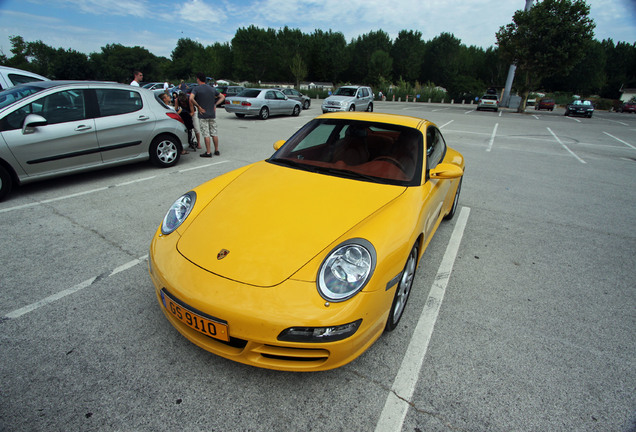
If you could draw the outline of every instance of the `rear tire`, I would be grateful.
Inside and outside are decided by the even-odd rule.
[[[13,181],[11,176],[7,170],[0,165],[0,202],[4,199],[12,189]]]
[[[295,105],[293,109],[292,116],[299,116],[301,109],[299,105]]]
[[[369,112],[373,112],[373,103],[369,103],[369,104],[366,111]]]
[[[150,161],[156,166],[160,168],[165,168],[173,166],[179,161],[182,146],[178,139],[168,134],[163,134],[154,138],[150,146]]]
[[[309,100],[305,100],[303,104],[303,109],[306,110],[310,108],[310,102]]]

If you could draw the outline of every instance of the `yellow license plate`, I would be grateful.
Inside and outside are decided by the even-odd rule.
[[[241,103],[240,101],[232,101],[232,104],[237,104],[237,105]]]
[[[189,327],[207,336],[228,342],[229,340],[229,328],[227,324],[204,316],[200,313],[194,311],[190,308],[179,302],[164,290],[161,290],[161,296],[163,305],[170,314]]]

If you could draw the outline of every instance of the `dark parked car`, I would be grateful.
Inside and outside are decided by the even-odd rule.
[[[590,118],[593,116],[594,108],[592,102],[588,100],[575,100],[567,105],[564,116],[577,115],[584,116]]]
[[[216,88],[218,92],[223,94],[226,97],[237,96],[240,92],[244,90],[244,86],[217,86]],[[225,101],[220,105],[223,106],[225,102]]]
[[[620,107],[618,108],[618,112],[636,113],[636,100],[631,100],[633,101],[626,102]]]
[[[555,100],[550,98],[541,98],[535,106],[535,110],[548,110],[553,111],[555,106]]]
[[[296,100],[301,103],[304,110],[309,109],[311,102],[310,97],[306,96],[295,89],[291,89],[287,88],[288,89],[279,89],[290,99]]]

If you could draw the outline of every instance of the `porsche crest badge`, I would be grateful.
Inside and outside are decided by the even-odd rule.
[[[226,249],[222,249],[217,255],[217,260],[220,260],[226,257],[230,252],[230,251]]]

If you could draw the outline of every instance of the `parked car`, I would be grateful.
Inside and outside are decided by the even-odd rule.
[[[275,153],[269,159],[249,165],[206,182],[181,196],[170,208],[151,242],[148,265],[159,307],[172,326],[193,343],[219,356],[257,367],[293,371],[319,371],[341,367],[365,352],[384,331],[394,331],[404,313],[419,261],[442,220],[452,218],[457,208],[464,169],[463,155],[448,146],[436,125],[421,118],[390,114],[344,112],[321,115],[298,130],[290,139],[274,143]]]
[[[300,102],[287,98],[281,91],[273,89],[259,89],[249,88],[242,91],[236,96],[226,98],[224,106],[225,110],[229,113],[234,113],[237,117],[242,118],[246,116],[257,116],[263,120],[267,119],[272,115],[289,115],[298,116],[302,108]]]
[[[181,117],[162,103],[150,90],[121,84],[85,81],[40,81],[20,85],[0,92],[0,199],[4,198],[15,184],[22,184],[54,177],[149,159],[157,167],[170,167],[178,162],[183,143],[187,142],[187,131]]]
[[[303,94],[298,91],[299,90],[286,88],[287,89],[280,89],[288,98],[299,101],[302,105],[303,110],[310,109],[311,101],[310,97]]]
[[[4,90],[15,86],[20,84],[25,83],[36,81],[48,81],[48,78],[37,74],[19,69],[9,67],[5,66],[0,66],[0,90]]]
[[[584,116],[590,118],[593,116],[594,108],[592,102],[588,100],[574,100],[566,106],[565,112],[564,116],[577,115]]]
[[[553,111],[555,106],[555,100],[550,98],[543,98],[539,100],[539,101],[535,106],[535,110],[544,110],[542,109]]]
[[[636,101],[632,100],[633,101],[625,102],[620,108],[619,106],[618,112],[636,113]]]
[[[216,88],[219,93],[222,93],[226,98],[229,97],[238,95],[239,93],[245,89],[243,86],[217,86]],[[225,99],[224,101],[221,105],[221,106],[225,104]]]
[[[151,82],[143,85],[142,87],[151,90],[163,90],[164,83],[162,82]]]
[[[479,99],[478,104],[476,110],[478,111],[484,109],[491,109],[498,112],[499,104],[499,100],[496,94],[485,94]]]
[[[360,86],[344,86],[339,88],[330,96],[325,99],[322,104],[322,113],[340,111],[364,111],[373,112],[373,93],[370,87]]]

